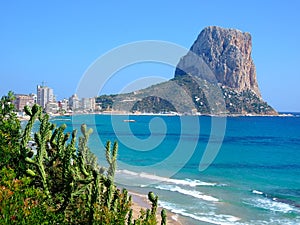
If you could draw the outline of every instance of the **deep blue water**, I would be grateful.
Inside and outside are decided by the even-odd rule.
[[[71,117],[58,117],[52,120],[58,124],[67,123],[68,129],[79,128],[80,124],[85,123],[95,131],[90,140],[90,148],[99,158],[99,162],[105,166],[104,145],[107,140],[118,140],[119,144],[118,167],[116,178],[118,184],[131,190],[145,194],[151,190],[160,196],[160,205],[185,217],[187,224],[300,224],[300,119],[299,115],[288,117],[235,117],[219,118],[204,116],[133,116],[88,115]],[[209,166],[204,170],[199,170],[199,165],[205,151],[212,155],[215,150],[218,154],[212,162],[206,160],[203,165]],[[127,118],[136,122],[126,122]],[[224,138],[221,134],[224,126]]]

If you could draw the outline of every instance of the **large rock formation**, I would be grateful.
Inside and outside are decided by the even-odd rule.
[[[252,90],[258,97],[261,97],[256,78],[256,70],[251,56],[252,44],[251,36],[249,33],[245,33],[235,29],[227,29],[214,26],[210,26],[201,31],[197,39],[189,50],[203,59],[203,63],[207,64],[216,78],[217,82],[227,87],[235,89],[239,92],[248,90]],[[194,76],[200,76],[204,79],[208,79],[200,75],[199,66],[190,54],[186,54],[180,61],[175,72],[175,76],[183,75],[188,73]]]
[[[251,35],[234,29],[226,29],[213,26],[204,29],[199,35],[187,54],[180,59],[175,71],[175,77],[169,81],[127,94],[98,97],[96,102],[101,106],[102,110],[106,110],[150,112],[165,112],[176,111],[180,113],[221,114],[221,115],[228,114],[243,115],[247,114],[262,115],[274,115],[278,113],[262,99],[257,83],[255,66],[251,57],[252,44],[251,39]]]

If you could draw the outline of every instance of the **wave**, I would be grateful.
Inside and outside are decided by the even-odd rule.
[[[289,205],[285,203],[279,202],[270,199],[264,198],[266,199],[261,198],[257,198],[253,200],[253,205],[256,207],[262,208],[268,210],[276,212],[289,213],[295,211],[294,207]]]
[[[161,185],[159,186],[155,186],[154,188],[161,190],[165,190],[173,192],[177,192],[181,194],[190,196],[203,200],[208,201],[217,202],[220,200],[216,198],[211,196],[205,195],[198,191],[194,190],[188,190],[181,188],[177,186],[169,185]]]
[[[146,179],[151,180],[173,184],[177,184],[178,185],[194,187],[199,186],[220,186],[216,183],[204,182],[199,180],[183,179],[185,180],[180,179],[176,179],[164,177],[159,176],[142,172],[140,173],[135,172],[127,170],[118,170],[117,173],[119,173],[126,174],[131,176],[135,176]]]
[[[255,195],[259,195],[259,197],[248,199],[243,203],[248,204],[254,207],[275,212],[288,213],[295,212],[299,213],[300,211],[297,207],[292,204],[293,202],[289,200],[281,199],[272,196],[261,191],[255,190],[250,191]]]
[[[254,194],[263,195],[264,193],[260,191],[254,190],[252,190],[253,195]]]
[[[279,204],[284,204],[282,205],[285,209],[289,208],[285,206],[289,206],[293,208],[291,209],[300,208],[300,204],[299,204],[292,200],[281,198],[279,198],[275,196],[265,193],[261,191],[256,190],[252,190],[252,193],[255,194],[263,196],[268,199],[268,200]],[[300,210],[296,210],[299,212],[300,212]]]
[[[240,224],[235,222],[237,222],[241,219],[239,218],[231,215],[217,214],[212,213],[206,214],[198,214],[200,213],[195,214],[191,213],[188,211],[184,209],[179,209],[177,205],[175,204],[163,201],[159,201],[159,206],[168,210],[176,214],[186,217],[188,217],[195,220],[208,223],[221,225],[225,225]]]

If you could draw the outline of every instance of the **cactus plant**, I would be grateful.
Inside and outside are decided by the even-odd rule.
[[[107,141],[106,146],[106,159],[109,165],[109,167],[107,173],[108,177],[112,182],[114,179],[114,178],[116,167],[117,154],[118,148],[118,143],[116,142],[114,142],[112,152],[111,151],[111,142],[109,141]]]
[[[151,211],[151,215],[155,215],[157,210],[158,202],[158,196],[155,196],[153,192],[149,192],[148,194],[148,198],[149,200],[152,204]]]
[[[162,209],[161,214],[161,225],[166,225],[167,223],[167,214],[165,209]]]
[[[79,137],[78,148],[76,148],[76,140],[77,130],[73,131],[72,134],[65,132],[67,125],[62,125],[56,128],[49,120],[48,114],[43,114],[40,106],[35,105],[31,108],[26,106],[25,111],[30,117],[23,134],[20,144],[20,165],[24,174],[30,175],[33,180],[33,184],[42,189],[47,198],[47,203],[51,209],[64,218],[60,223],[83,224],[126,224],[130,225],[135,224],[157,224],[156,215],[158,201],[158,197],[151,192],[148,195],[151,205],[151,209],[143,210],[137,220],[133,220],[133,212],[131,208],[132,203],[132,199],[124,188],[121,192],[114,184],[114,180],[118,150],[118,143],[115,141],[112,147],[110,141],[106,142],[105,155],[108,165],[107,170],[99,166],[96,156],[92,153],[88,147],[88,140],[93,131],[92,129],[87,129],[86,125],[81,126],[82,137]],[[32,156],[31,151],[27,146],[34,124],[36,120],[40,120],[39,129],[34,135],[34,139],[36,143],[36,154]],[[162,221],[166,221],[165,217],[165,213],[162,212]]]

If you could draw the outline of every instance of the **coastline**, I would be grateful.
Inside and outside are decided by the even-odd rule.
[[[123,116],[159,116],[174,117],[194,116],[205,117],[221,117],[219,118],[226,117],[262,117],[299,117],[300,113],[298,112],[280,112],[268,114],[244,113],[237,114],[231,113],[208,114],[202,114],[198,112],[193,113],[189,112],[182,113],[176,112],[168,112],[156,113],[148,112],[150,113],[144,112],[132,112],[115,110],[111,110],[109,111],[78,111],[72,112],[74,111],[69,111],[63,114],[59,113],[48,112],[49,117],[51,118],[62,117],[67,117],[87,115],[100,115]],[[31,118],[29,116],[24,114],[24,111],[22,114],[18,111],[17,116],[20,121],[27,121]],[[132,121],[125,121],[124,119],[124,122],[134,122]]]
[[[134,113],[122,111],[105,111],[101,112],[78,112],[62,114],[48,113],[52,117],[66,116],[67,117],[85,115],[104,115],[125,116],[180,116],[178,117],[185,116],[197,116],[218,117],[294,117],[299,112],[287,112],[289,113],[284,112],[280,112],[277,114],[225,114],[227,113],[221,114],[206,114],[194,113],[196,114],[188,113],[158,113]],[[24,121],[28,118],[23,117]]]
[[[128,194],[132,196],[132,204],[133,214],[133,218],[136,219],[140,213],[141,208],[142,209],[146,210],[146,209],[151,207],[151,204],[147,198],[147,196],[139,193],[133,192],[129,190],[128,189]],[[165,209],[167,213],[167,224],[170,225],[183,225],[185,224],[183,218],[177,214],[176,214]],[[162,207],[158,207],[157,211],[157,215],[158,223],[159,225],[161,222],[161,218],[160,214],[162,209],[164,209]]]

